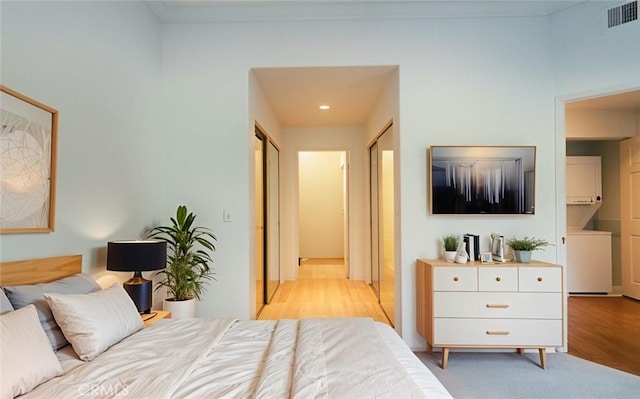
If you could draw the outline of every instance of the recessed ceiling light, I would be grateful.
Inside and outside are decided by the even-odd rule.
[[[330,109],[330,106],[328,105],[321,105],[318,107],[322,110],[326,110]]]

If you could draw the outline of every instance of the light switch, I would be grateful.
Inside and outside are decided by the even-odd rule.
[[[232,217],[230,211],[226,209],[223,209],[223,222],[232,222]]]

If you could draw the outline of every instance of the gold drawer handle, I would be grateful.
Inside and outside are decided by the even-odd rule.
[[[509,308],[509,305],[507,304],[487,304],[486,307],[489,308]]]
[[[537,276],[537,281],[540,282],[544,281],[543,280],[543,278],[539,276],[538,278]]]
[[[500,277],[496,277],[495,281],[496,280],[498,282],[502,281],[501,280],[501,278]]]
[[[485,332],[487,333],[485,334],[490,335],[509,335],[510,333],[509,331],[495,330],[489,330]]]
[[[457,282],[458,280],[459,282],[459,279],[456,275],[454,278],[453,276],[453,281]]]

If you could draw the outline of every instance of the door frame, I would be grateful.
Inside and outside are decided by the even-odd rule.
[[[567,263],[566,244],[567,225],[566,220],[566,131],[565,127],[566,117],[566,103],[584,100],[618,94],[629,91],[640,90],[640,82],[625,84],[579,92],[565,94],[556,96],[555,103],[555,110],[556,174],[556,191],[557,195],[556,200],[556,263],[562,265],[563,269],[563,274],[566,276],[566,267]],[[568,352],[568,294],[566,277],[563,280],[563,290],[564,296],[563,300],[564,336],[564,343],[560,351],[563,352]]]
[[[294,202],[296,210],[294,218],[295,222],[293,226],[296,239],[295,252],[299,267],[301,258],[300,251],[300,232],[299,225],[300,221],[299,214],[300,189],[299,185],[300,171],[300,161],[299,154],[302,152],[338,152],[344,154],[345,163],[344,167],[346,170],[343,175],[343,203],[346,196],[346,205],[344,211],[343,224],[342,229],[345,236],[343,240],[343,246],[345,266],[345,279],[352,279],[352,269],[350,266],[353,248],[350,235],[352,232],[351,221],[352,198],[351,187],[350,150],[347,148],[321,149],[311,149],[297,148],[295,151],[295,160],[294,165],[295,171],[294,184],[295,188],[294,193]],[[298,280],[298,270],[296,267],[295,280]]]
[[[258,222],[262,227],[261,243],[262,247],[261,255],[262,263],[261,267],[262,271],[262,298],[258,298],[258,289],[259,285],[256,276],[253,278],[255,297],[254,301],[256,306],[255,312],[255,317],[257,318],[266,304],[266,264],[267,260],[266,237],[266,200],[265,155],[267,138],[262,129],[259,129],[257,122],[254,126],[254,138],[260,141],[261,152],[262,156],[259,161],[261,165],[261,172],[262,176],[257,176],[256,171],[257,160],[255,154],[255,147],[252,155],[255,162],[253,170],[254,178],[254,188],[258,179],[261,181],[261,203],[262,211],[261,220],[258,220],[257,209],[254,215],[254,228],[258,229]],[[253,249],[255,255],[252,267],[257,275],[258,265],[258,243],[257,234],[255,234]],[[257,208],[258,194],[256,189],[253,196],[252,206]]]

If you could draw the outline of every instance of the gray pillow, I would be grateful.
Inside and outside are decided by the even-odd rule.
[[[4,291],[4,289],[0,289],[0,314],[3,314],[7,312],[12,311],[14,310]]]
[[[8,298],[14,309],[19,309],[33,303],[37,310],[39,318],[43,328],[49,339],[54,350],[56,350],[68,344],[60,328],[57,324],[43,294],[47,293],[70,294],[84,294],[100,290],[101,288],[92,278],[84,274],[80,273],[75,275],[51,282],[31,285],[25,285],[9,286],[3,287]]]

